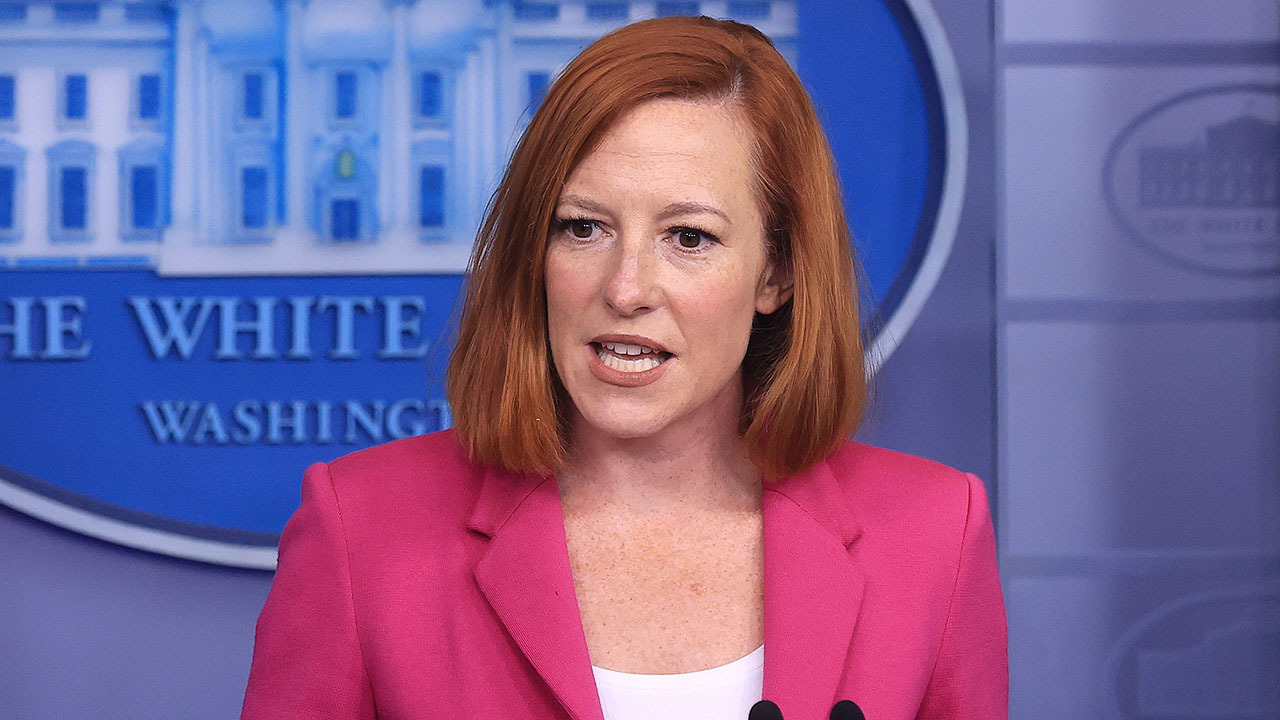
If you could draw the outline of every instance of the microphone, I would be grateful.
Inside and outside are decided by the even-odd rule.
[[[865,715],[855,702],[848,700],[841,700],[834,705],[829,716],[830,720],[866,720]],[[762,700],[755,703],[751,708],[749,712],[748,720],[784,720],[779,707],[771,701]]]
[[[831,720],[866,720],[865,715],[855,702],[848,700],[841,700],[834,705],[829,716]]]
[[[784,720],[779,708],[776,704],[768,700],[762,700],[757,702],[750,708],[748,720]]]

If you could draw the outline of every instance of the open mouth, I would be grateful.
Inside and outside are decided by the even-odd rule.
[[[611,342],[593,342],[589,344],[605,366],[621,372],[638,373],[654,369],[669,359],[674,354],[646,346],[609,341]]]

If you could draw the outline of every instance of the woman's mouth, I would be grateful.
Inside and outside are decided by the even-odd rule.
[[[654,369],[670,358],[672,354],[643,345],[614,342],[594,342],[590,344],[602,363],[608,368],[625,373],[638,373]]]
[[[589,370],[596,379],[610,385],[627,388],[636,388],[654,383],[675,364],[675,354],[649,344],[640,344],[645,338],[627,338],[630,342],[624,342],[618,339],[602,339],[588,342],[583,348]]]

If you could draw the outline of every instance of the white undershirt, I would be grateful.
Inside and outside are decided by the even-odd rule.
[[[748,655],[725,665],[693,672],[670,674],[639,674],[619,672],[592,666],[605,720],[745,720],[752,705],[762,698],[764,650],[762,646]]]

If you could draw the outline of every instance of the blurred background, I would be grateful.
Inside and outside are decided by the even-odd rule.
[[[365,445],[449,426],[440,384],[452,309],[475,224],[513,143],[561,66],[592,39],[627,21],[667,14],[705,14],[757,24],[800,71],[830,132],[863,265],[877,397],[860,439],[979,473],[992,499],[1010,631],[1011,718],[1185,719],[1280,718],[1280,8],[1271,0],[846,0],[627,2],[484,0],[223,0],[0,3],[0,718],[220,718],[237,717],[279,529],[297,504],[302,469]]]

